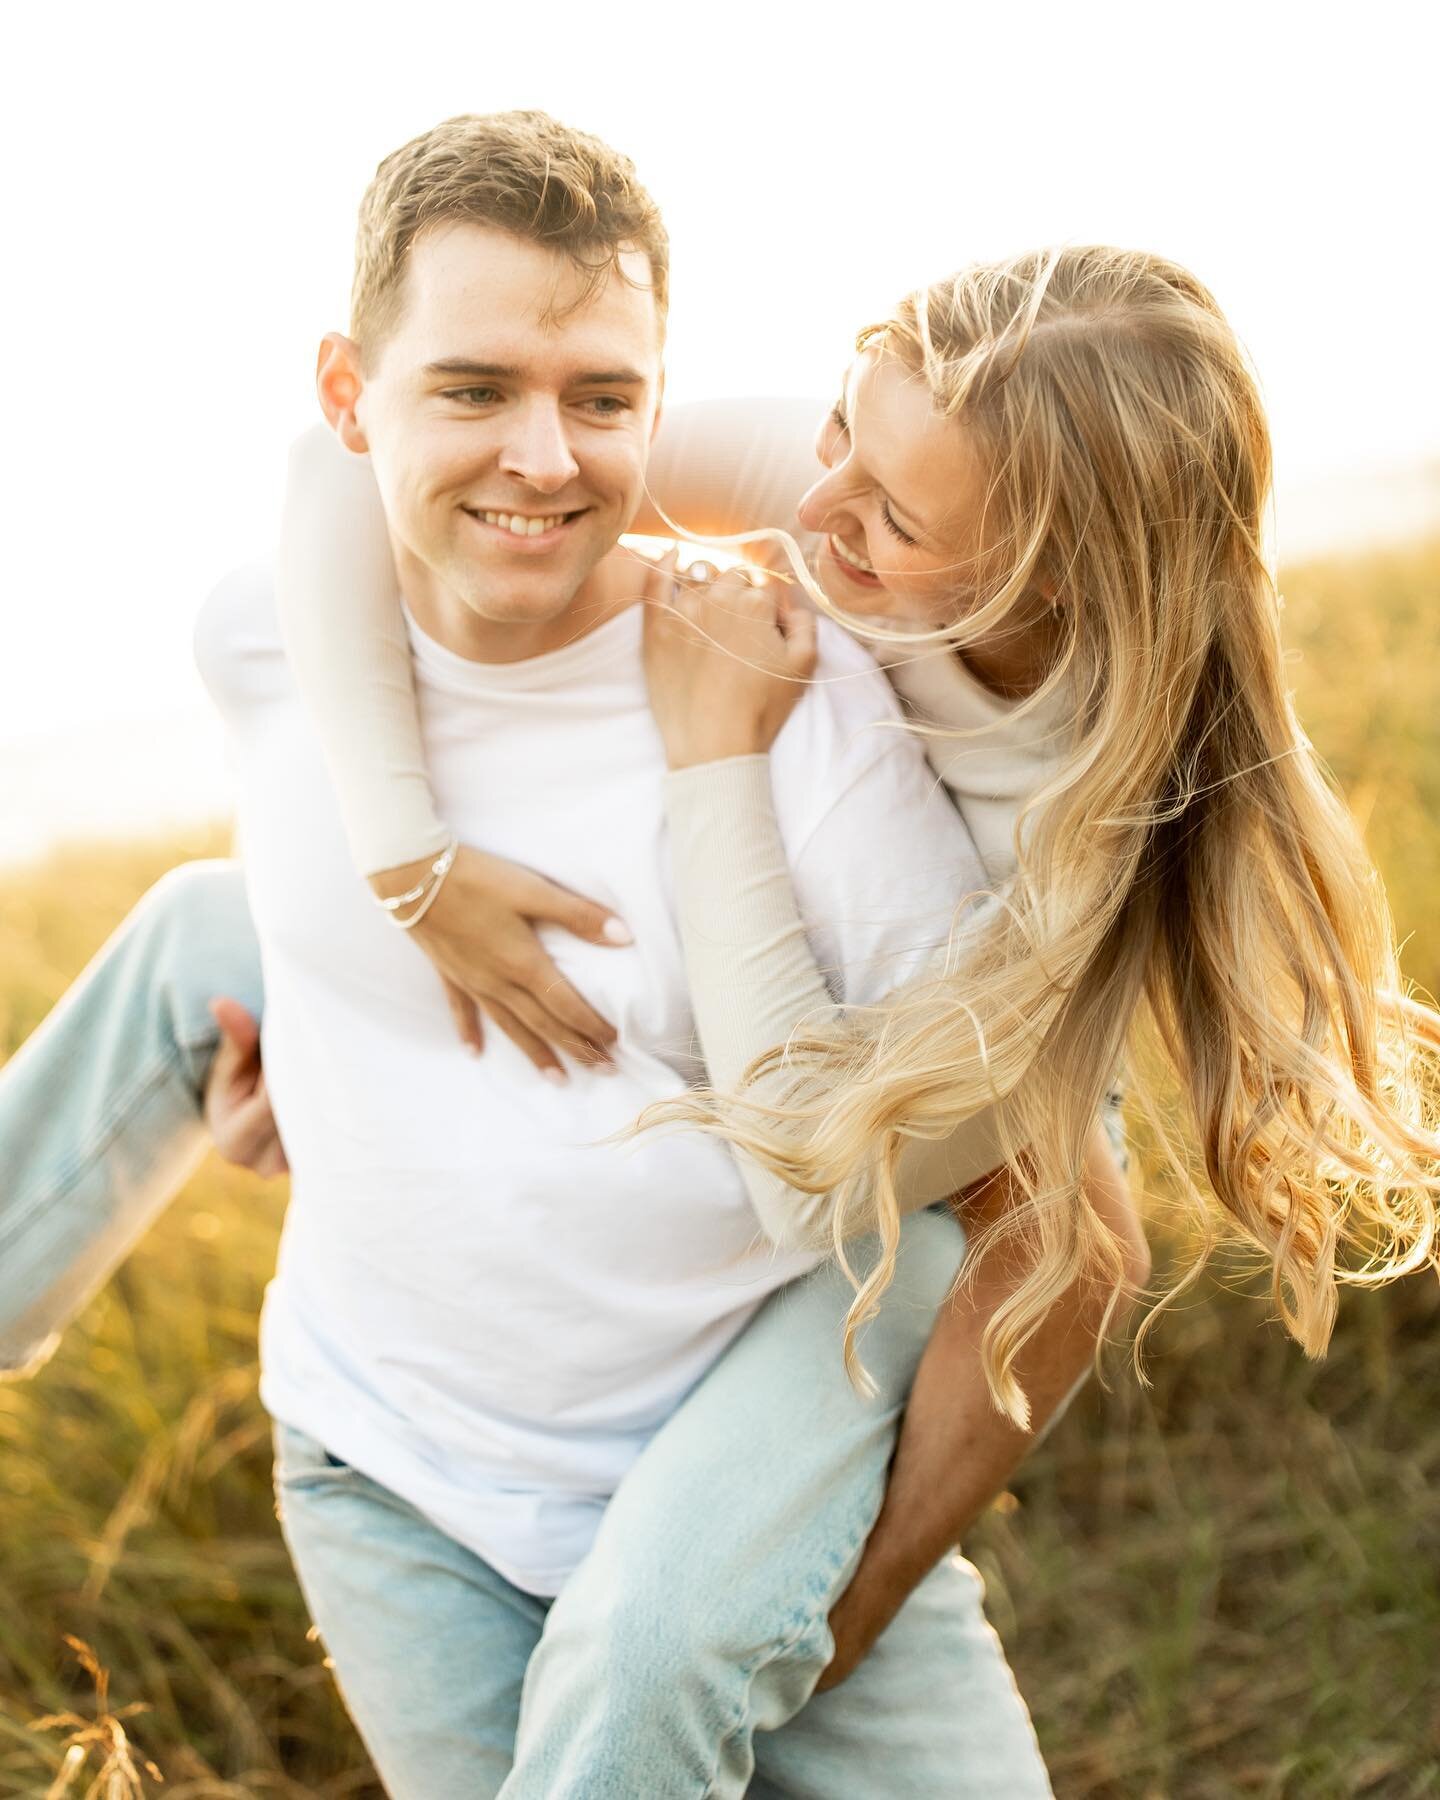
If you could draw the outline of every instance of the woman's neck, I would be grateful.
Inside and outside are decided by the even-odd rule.
[[[955,652],[961,662],[982,686],[1004,699],[1021,701],[1042,685],[1052,669],[1063,638],[1063,616],[1057,608],[1040,601],[1023,624],[1007,619],[993,636],[966,644]]]

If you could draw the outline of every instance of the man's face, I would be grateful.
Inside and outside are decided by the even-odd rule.
[[[501,656],[512,626],[519,655],[533,653],[535,632],[564,621],[592,572],[630,522],[641,502],[646,461],[657,415],[661,373],[661,333],[644,254],[628,253],[592,297],[571,310],[582,280],[567,258],[498,230],[459,222],[422,237],[410,249],[401,319],[365,374],[353,413],[369,447],[407,599],[461,651]]]

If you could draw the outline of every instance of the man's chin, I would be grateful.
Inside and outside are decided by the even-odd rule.
[[[466,606],[477,618],[491,625],[539,626],[561,617],[571,606],[581,585],[579,581],[552,585],[527,584],[523,589],[510,590],[509,584],[492,582],[477,584],[464,594]]]

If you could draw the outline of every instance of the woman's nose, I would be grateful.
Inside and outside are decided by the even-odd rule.
[[[805,530],[818,532],[824,530],[843,492],[844,483],[837,471],[829,471],[803,495],[797,507],[797,519]]]

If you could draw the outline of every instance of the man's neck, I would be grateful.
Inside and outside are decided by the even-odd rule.
[[[643,566],[632,553],[618,545],[595,566],[562,612],[542,621],[499,621],[482,616],[459,595],[436,580],[432,574],[398,554],[396,560],[404,602],[422,631],[454,654],[478,663],[507,664],[527,660],[556,651],[593,633],[639,600]]]

